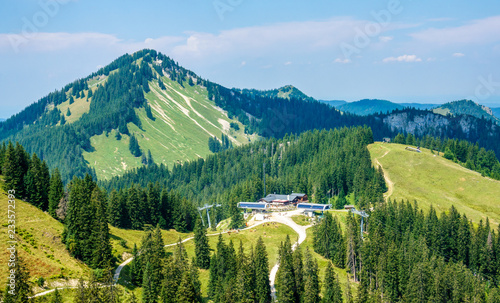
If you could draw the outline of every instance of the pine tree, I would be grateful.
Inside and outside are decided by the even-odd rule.
[[[338,275],[336,278],[333,267],[329,261],[328,263],[325,274],[324,286],[324,290],[322,302],[325,303],[341,303],[343,302],[342,298],[342,294],[340,286],[338,279]]]
[[[110,194],[108,201],[108,220],[111,225],[115,227],[122,227],[121,224],[121,217],[120,200],[118,192],[114,189],[113,189]]]
[[[144,272],[144,274],[142,286],[143,287],[142,300],[143,303],[153,303],[157,302],[157,294],[155,294],[153,282],[151,278],[152,272],[153,270],[151,265],[148,261],[147,263]]]
[[[0,174],[4,174],[2,172],[5,156],[7,148],[6,142],[4,140],[0,146]]]
[[[321,300],[319,295],[321,291],[319,278],[318,275],[318,265],[315,259],[311,255],[307,248],[305,253],[304,276],[304,291],[302,299],[302,303],[319,303]]]
[[[151,183],[148,184],[147,199],[149,211],[149,215],[151,224],[156,225],[160,223],[161,213],[160,214],[161,202],[161,198],[160,187],[158,183],[154,185]]]
[[[300,300],[304,294],[305,280],[307,274],[306,271],[307,268],[304,268],[303,258],[301,250],[298,246],[297,248],[293,253],[293,268],[295,280],[295,284],[297,293],[297,300],[301,301]]]
[[[197,296],[193,281],[192,280],[191,274],[187,271],[185,271],[182,277],[182,279],[178,289],[177,292],[176,298],[178,303],[193,303],[200,302]]]
[[[13,144],[9,140],[4,157],[2,171],[4,175],[5,179],[4,186],[4,190],[6,191],[14,189],[15,190],[19,181],[16,175],[16,159],[15,150]]]
[[[64,241],[71,255],[83,261],[88,264],[92,264],[94,243],[92,235],[95,227],[95,212],[94,205],[91,201],[91,196],[96,185],[91,176],[87,174],[84,180],[75,177],[68,186],[70,190],[67,214],[65,221],[67,229]]]
[[[197,220],[195,231],[194,241],[195,245],[196,266],[202,269],[208,269],[210,266],[210,248],[208,243],[208,239],[206,235],[206,230],[202,224],[200,220]]]
[[[58,168],[55,168],[53,172],[50,180],[49,197],[49,213],[52,217],[57,218],[57,216],[56,212],[59,202],[63,196],[64,194],[64,187]]]
[[[269,266],[268,257],[265,245],[261,237],[259,237],[255,247],[254,259],[255,277],[255,290],[256,302],[261,303],[267,303],[271,302],[271,292],[269,278]]]
[[[153,157],[150,150],[148,149],[147,161],[147,165],[150,166],[155,164]]]
[[[131,224],[132,229],[133,229],[137,230],[142,229],[143,225],[142,217],[140,215],[140,201],[139,190],[137,186],[133,185],[129,188],[127,196],[128,199],[127,202],[127,207],[128,207]]]
[[[69,116],[67,117],[71,116],[72,113],[71,112],[69,106],[67,109],[66,116]]]
[[[348,276],[347,278],[346,287],[345,299],[346,303],[354,303],[354,301],[352,293],[350,281]]]
[[[280,248],[279,259],[279,268],[276,277],[275,287],[276,289],[278,301],[281,303],[292,303],[299,302],[297,298],[300,298],[297,291],[295,277],[293,269],[293,261],[291,245],[289,236],[287,235],[285,242],[281,244]]]
[[[105,192],[101,190],[96,186],[92,194],[91,199],[92,208],[95,210],[94,225],[94,229],[92,233],[93,245],[94,243],[92,266],[94,268],[107,268],[112,266],[112,248],[110,243],[107,213],[107,201]]]
[[[52,297],[51,303],[63,303],[63,299],[61,294],[59,292],[57,287],[54,292],[54,295]]]
[[[129,148],[129,149],[133,156],[138,157],[140,157],[142,154],[140,147],[136,138],[133,134],[131,137],[130,135]]]
[[[233,203],[231,206],[231,222],[229,227],[232,229],[237,229],[243,226],[244,224],[244,220],[243,215],[240,209],[238,208],[236,203]]]
[[[142,267],[139,260],[139,255],[137,246],[134,242],[134,245],[132,253],[133,259],[130,265],[130,269],[131,281],[133,285],[139,286],[142,281]]]

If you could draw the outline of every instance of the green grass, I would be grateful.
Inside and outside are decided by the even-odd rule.
[[[178,83],[163,76],[162,80],[166,87],[165,91],[160,89],[157,80],[150,82],[151,91],[145,95],[152,111],[155,121],[148,118],[144,109],[135,109],[142,123],[142,129],[131,123],[127,124],[130,132],[135,135],[143,152],[150,150],[156,163],[162,163],[171,167],[175,163],[180,163],[190,160],[206,157],[210,152],[208,148],[208,138],[212,136],[220,137],[222,133],[227,134],[235,147],[257,140],[257,136],[244,134],[244,124],[228,118],[227,113],[216,107],[213,101],[208,100],[207,93],[205,87],[184,85],[182,88]],[[133,157],[128,150],[128,137],[124,136],[120,142],[111,133],[107,137],[103,135],[91,137],[91,143],[96,151],[90,153],[84,152],[84,157],[95,170],[99,179],[108,179],[114,176],[123,174],[124,171],[141,165],[140,158]],[[228,126],[232,121],[239,124],[240,130],[236,131]]]
[[[40,277],[44,277],[49,282],[56,280],[62,275],[68,278],[78,278],[86,275],[88,268],[85,264],[76,260],[70,256],[61,240],[61,234],[63,230],[63,225],[58,221],[54,219],[47,213],[45,213],[28,203],[15,198],[16,233],[16,237],[18,253],[25,263],[30,272],[31,281],[34,281]],[[0,205],[5,215],[2,215],[0,221],[4,229],[0,236],[0,272],[3,276],[0,280],[3,281],[7,277],[6,273],[8,269],[7,262],[9,255],[7,249],[8,244],[7,227],[7,219],[8,197],[4,190],[0,188]]]
[[[84,98],[74,98],[74,103],[69,105],[69,97],[67,101],[66,101],[58,105],[57,107],[61,112],[64,116],[67,124],[70,124],[80,119],[80,118],[84,113],[88,113],[90,109],[91,97],[87,103],[86,98],[88,93],[86,90]],[[68,107],[70,109],[71,115],[69,116],[66,115]]]
[[[145,231],[120,229],[112,226],[110,226],[110,237],[111,243],[113,247],[113,253],[120,261],[128,259],[129,255],[132,251],[135,243],[139,248],[141,245],[142,239],[146,232]],[[162,230],[163,240],[165,244],[171,244],[177,242],[179,238],[184,239],[193,236],[193,233],[180,233],[174,230]],[[123,239],[126,243],[126,247],[123,247],[120,243]],[[129,254],[125,254],[125,258],[123,258],[125,252]]]
[[[393,191],[389,190],[391,199],[417,201],[420,207],[426,210],[432,205],[438,212],[447,211],[453,204],[460,213],[464,213],[476,223],[489,217],[491,223],[497,225],[500,221],[500,204],[498,203],[500,195],[500,182],[483,177],[478,173],[467,169],[453,162],[435,154],[426,149],[422,149],[422,153],[411,152],[405,150],[406,145],[376,143],[368,146],[374,165],[378,165],[377,160],[382,165],[386,175],[394,184]]]
[[[307,216],[303,215],[294,215],[296,216],[292,216],[292,220],[299,225],[304,226],[306,226],[312,224],[312,219]]]
[[[122,175],[127,170],[141,166],[141,157],[134,157],[129,150],[129,143],[130,137],[126,135],[122,136],[121,140],[115,139],[116,130],[114,130],[107,135],[104,133],[98,136],[94,136],[90,138],[91,144],[98,150],[95,152],[83,152],[83,156],[90,166],[95,168],[97,176],[100,178],[107,177],[107,178],[115,176]]]

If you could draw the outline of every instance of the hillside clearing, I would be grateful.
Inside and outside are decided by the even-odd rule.
[[[206,89],[201,87],[185,85],[185,88],[165,77],[161,77],[166,89],[161,90],[156,80],[149,83],[150,91],[145,96],[155,120],[148,118],[144,108],[136,109],[136,113],[140,119],[142,124],[140,128],[129,122],[127,126],[131,134],[135,135],[142,150],[146,154],[150,150],[154,160],[158,164],[162,163],[171,167],[175,164],[204,157],[210,154],[208,146],[208,138],[215,136],[220,138],[222,133],[228,136],[235,147],[257,140],[257,136],[245,134],[245,126],[236,120],[228,118],[227,113],[216,106],[214,102],[208,99]],[[127,170],[141,166],[141,158],[132,156],[128,150],[128,136],[122,134],[122,140],[115,139],[116,129],[109,133],[91,137],[91,144],[95,151],[83,153],[85,160],[94,168],[99,179],[109,179],[114,176],[120,176]],[[236,122],[241,128],[237,131],[230,128],[230,122]]]
[[[500,221],[500,205],[497,200],[500,195],[500,182],[492,179],[482,177],[479,173],[469,170],[455,163],[433,153],[429,150],[421,148],[421,153],[410,152],[405,150],[406,145],[394,144],[385,144],[377,142],[368,146],[371,155],[373,164],[382,166],[386,177],[393,182],[393,192],[385,195],[391,199],[400,200],[418,201],[420,207],[426,210],[432,205],[438,212],[447,211],[453,204],[459,212],[465,214],[476,223],[489,217],[491,223],[498,225]]]

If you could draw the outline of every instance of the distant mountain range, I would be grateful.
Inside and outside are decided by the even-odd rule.
[[[1,118],[0,117],[0,122],[2,122],[6,120],[7,119]]]
[[[406,108],[412,108],[422,110],[432,110],[434,113],[442,115],[469,115],[478,118],[483,118],[498,122],[500,115],[500,108],[491,108],[476,103],[470,100],[465,100],[455,101],[443,104],[400,103],[395,103],[387,100],[369,99],[365,99],[353,102],[339,101],[320,101],[334,107],[340,111],[363,116],[366,116],[379,113],[389,113],[395,110],[402,110]]]

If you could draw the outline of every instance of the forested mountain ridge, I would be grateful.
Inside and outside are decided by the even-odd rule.
[[[399,104],[391,102],[386,100],[370,99],[364,99],[362,100],[348,103],[336,106],[337,109],[343,112],[347,112],[358,115],[364,116],[377,113],[386,113],[391,112],[396,109],[401,109],[406,108]]]
[[[144,50],[131,55],[125,55],[86,78],[80,79],[58,91],[52,93],[0,124],[0,140],[7,139],[21,142],[29,152],[35,152],[48,162],[51,167],[59,167],[66,182],[74,175],[83,176],[86,172],[101,178],[108,178],[151,161],[168,165],[209,155],[208,139],[225,135],[235,147],[258,137],[245,134],[245,127],[234,119],[229,118],[226,112],[209,99],[206,82],[192,73],[180,67],[171,59],[154,51]]]
[[[142,50],[131,55],[126,54],[90,76],[67,85],[62,90],[53,92],[0,124],[0,140],[19,141],[27,150],[46,160],[50,168],[59,167],[64,182],[68,182],[74,175],[82,177],[87,173],[100,179],[107,179],[118,176],[131,169],[154,163],[171,166],[190,160],[205,158],[210,152],[245,144],[263,137],[281,138],[288,134],[297,134],[314,129],[330,129],[348,126],[367,125],[372,129],[374,140],[380,140],[384,137],[393,137],[399,132],[415,132],[417,136],[431,135],[443,138],[465,139],[500,153],[500,130],[487,121],[469,116],[446,117],[429,112],[407,109],[389,114],[376,114],[362,117],[340,111],[305,95],[296,88],[289,86],[266,92],[247,90],[230,89],[201,78],[194,73],[181,67],[170,58],[153,50]],[[216,142],[223,148],[216,148]]]
[[[305,94],[297,88],[292,85],[287,85],[276,89],[268,90],[244,89],[240,89],[234,88],[234,90],[246,95],[257,95],[265,97],[276,98],[289,99],[293,98],[294,99],[301,99],[305,101],[315,101],[315,99]]]
[[[468,115],[473,116],[477,118],[483,118],[497,122],[500,120],[494,115],[493,111],[489,107],[478,104],[470,100],[458,100],[460,101],[455,101],[444,104],[438,107],[433,109],[433,112],[444,115],[448,114],[455,115]]]

